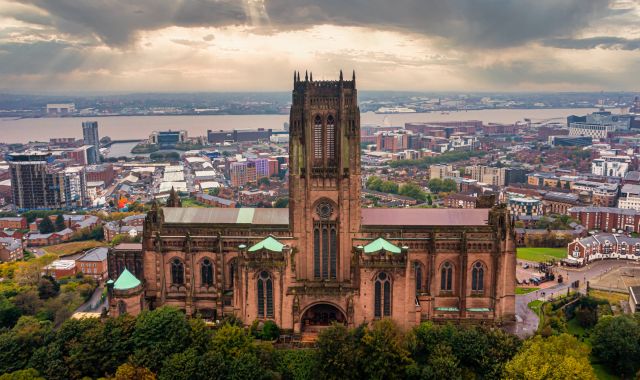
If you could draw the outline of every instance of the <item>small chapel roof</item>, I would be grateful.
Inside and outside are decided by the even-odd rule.
[[[381,237],[377,239],[364,246],[364,253],[367,254],[376,253],[383,250],[389,252],[397,254],[401,252],[401,248],[391,243]]]
[[[256,244],[249,248],[248,252],[255,252],[264,249],[274,252],[282,252],[283,250],[284,244],[281,243],[273,237],[269,236]]]
[[[127,290],[132,289],[140,285],[141,281],[134,276],[126,267],[117,279],[114,284],[114,290]]]

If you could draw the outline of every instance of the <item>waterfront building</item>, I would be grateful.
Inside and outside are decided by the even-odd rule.
[[[88,161],[87,163],[91,165],[100,163],[100,157],[99,153],[100,145],[100,141],[98,129],[98,121],[86,121],[82,123],[84,144],[92,146],[95,148],[92,150],[88,151]]]
[[[142,245],[138,250],[127,247],[125,252],[117,247],[110,252],[109,313],[113,315],[130,314],[167,305],[183,309],[187,315],[198,315],[215,320],[231,314],[245,322],[272,320],[284,330],[296,334],[316,331],[335,322],[352,327],[382,318],[391,318],[404,329],[426,321],[500,324],[513,321],[515,314],[515,238],[513,221],[506,206],[470,209],[391,209],[361,208],[360,111],[358,107],[355,75],[349,80],[317,81],[295,74],[290,115],[289,208],[183,208],[174,192],[164,208],[154,204],[145,220]]]

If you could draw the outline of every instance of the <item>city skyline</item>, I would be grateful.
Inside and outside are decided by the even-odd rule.
[[[115,1],[77,3],[68,1],[54,3],[32,0],[20,3],[0,0],[0,52],[3,62],[0,72],[0,91],[58,92],[79,91],[165,92],[170,91],[284,91],[293,70],[312,69],[315,79],[333,78],[340,69],[359,72],[359,88],[370,90],[456,91],[635,91],[640,83],[633,70],[640,62],[639,2],[626,0],[552,1],[492,1],[479,3],[460,0],[447,2],[407,0],[392,4],[380,1],[361,6],[356,2],[266,0],[177,2],[140,2],[125,4]]]

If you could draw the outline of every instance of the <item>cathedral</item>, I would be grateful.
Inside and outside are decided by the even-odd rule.
[[[515,312],[515,274],[516,260],[513,223],[506,208],[486,200],[475,209],[384,208],[361,208],[360,118],[355,77],[330,81],[314,81],[312,76],[294,74],[290,116],[289,171],[289,208],[182,208],[178,196],[172,195],[165,207],[154,206],[145,218],[142,248],[125,244],[109,253],[109,315],[132,314],[166,305],[183,309],[187,315],[199,315],[214,320],[233,315],[250,325],[254,321],[272,320],[283,329],[296,333],[317,330],[332,323],[354,326],[381,318],[391,318],[401,327],[408,328],[426,320],[439,322],[500,324],[513,321]]]

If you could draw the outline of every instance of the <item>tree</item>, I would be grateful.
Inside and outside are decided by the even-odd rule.
[[[402,186],[399,190],[399,194],[413,198],[419,201],[423,202],[427,200],[427,194],[423,191],[421,187],[414,183],[410,182],[402,185]]]
[[[523,347],[505,367],[505,377],[509,379],[555,380],[566,379],[577,379],[596,380],[595,375],[589,361],[589,348],[574,337],[566,334],[544,338],[538,335],[524,342]]]
[[[293,349],[289,350],[276,350],[276,368],[284,380],[302,380],[311,379],[317,376],[319,369],[318,354],[317,350],[311,349]]]
[[[14,326],[20,317],[21,315],[20,309],[17,307],[9,300],[3,296],[0,296],[0,327],[10,328]]]
[[[370,379],[399,379],[404,378],[404,371],[406,366],[412,363],[408,350],[404,347],[404,336],[401,332],[396,324],[390,319],[383,319],[374,322],[371,328],[366,329],[361,341],[363,357],[367,359],[363,361],[363,367],[364,377]]]
[[[156,376],[153,372],[146,368],[142,367],[137,367],[129,363],[125,363],[118,368],[115,375],[114,380],[155,380]]]
[[[263,185],[267,187],[270,186],[270,181],[268,177],[262,177],[258,179],[257,184],[259,186]]]
[[[365,327],[361,326],[352,330],[347,329],[344,325],[335,324],[329,328],[323,329],[320,333],[316,342],[318,348],[319,364],[320,373],[324,377],[330,379],[352,379],[365,377],[361,374],[362,352],[359,346],[360,338],[364,335]]]
[[[55,232],[55,227],[53,223],[51,221],[49,217],[44,217],[40,223],[38,227],[41,234],[46,234]]]
[[[594,328],[592,334],[591,339],[594,356],[611,369],[624,377],[634,375],[640,368],[640,361],[637,360],[640,356],[640,324],[629,316],[605,316],[600,319]]]
[[[67,228],[64,217],[62,214],[58,214],[55,220],[55,231],[61,231]]]
[[[27,368],[29,369],[20,370],[13,372],[9,373],[5,373],[0,376],[0,380],[45,380],[45,378],[40,376],[39,372],[32,368]]]
[[[58,283],[53,277],[49,276],[43,276],[38,283],[38,294],[41,300],[46,300],[53,297],[58,295],[60,289],[60,285]]]
[[[190,343],[189,338],[190,328],[185,316],[180,310],[170,307],[162,307],[152,311],[146,311],[140,314],[136,320],[135,327],[132,338],[134,348],[133,363],[135,365],[148,368],[153,371],[159,371],[162,361],[173,353],[183,351]]]
[[[218,196],[219,192],[220,194],[220,188],[218,187],[214,187],[216,188],[211,188],[208,190],[208,194],[212,196]]]
[[[289,201],[289,199],[287,198],[279,198],[275,201],[274,206],[274,208],[284,208],[288,207]]]

